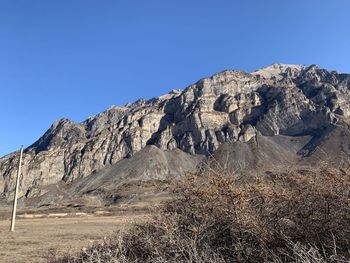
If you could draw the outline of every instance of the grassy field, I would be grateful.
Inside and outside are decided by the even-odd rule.
[[[115,215],[107,216],[85,215],[81,216],[56,218],[55,217],[37,218],[17,219],[16,224],[16,231],[13,233],[9,231],[10,225],[10,220],[0,219],[0,263],[45,262],[45,256],[51,248],[61,252],[76,251],[96,241],[103,240],[104,237],[109,235],[118,229],[127,228],[131,223],[145,220],[147,216],[142,214],[124,214],[119,216]]]

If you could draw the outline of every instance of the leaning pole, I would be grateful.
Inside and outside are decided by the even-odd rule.
[[[23,152],[23,146],[21,146],[20,151],[20,156],[18,166],[17,176],[16,181],[16,186],[14,195],[13,208],[12,214],[11,227],[11,232],[14,232],[15,224],[16,213],[17,205],[17,199],[19,184],[20,177],[21,171],[22,156]]]

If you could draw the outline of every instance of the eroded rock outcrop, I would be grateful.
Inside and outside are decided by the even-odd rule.
[[[38,185],[48,185],[62,180],[69,182],[88,175],[97,170],[131,156],[148,145],[154,145],[163,150],[179,149],[191,154],[199,154],[206,155],[214,153],[220,144],[234,142],[248,142],[258,134],[265,136],[299,136],[312,135],[332,125],[347,124],[350,113],[350,75],[319,69],[316,65],[308,66],[276,64],[250,74],[239,71],[224,71],[209,78],[205,78],[181,91],[175,90],[164,96],[146,100],[140,100],[122,107],[113,106],[107,110],[80,123],[76,123],[66,119],[62,119],[53,124],[47,132],[36,142],[25,150],[22,170],[25,175],[21,181],[21,194],[25,195]],[[16,171],[17,157],[15,152],[0,159],[0,192],[9,197],[13,188]]]

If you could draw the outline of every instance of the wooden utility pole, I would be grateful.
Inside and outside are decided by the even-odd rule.
[[[22,156],[23,152],[23,146],[21,146],[20,151],[20,156],[18,166],[17,176],[16,181],[16,186],[14,196],[13,209],[12,214],[11,227],[11,231],[14,232],[15,222],[16,215],[17,203],[17,199],[19,184],[20,177],[21,171]]]

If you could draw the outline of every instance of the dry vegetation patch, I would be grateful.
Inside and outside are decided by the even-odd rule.
[[[273,172],[254,178],[249,178],[233,174],[227,176],[223,171],[201,170],[184,178],[172,188],[177,197],[160,208],[151,221],[134,226],[130,231],[118,233],[101,244],[96,244],[79,254],[60,256],[52,254],[48,261],[57,263],[62,262],[316,262],[350,262],[350,174],[347,170],[322,167],[317,169],[295,170],[288,172]]]

